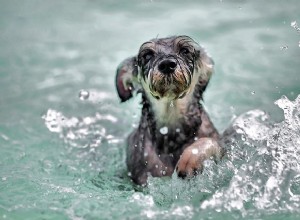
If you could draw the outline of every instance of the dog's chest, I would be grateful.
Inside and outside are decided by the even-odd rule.
[[[167,100],[162,100],[156,101],[158,100],[152,100],[153,110],[155,114],[156,121],[158,126],[162,127],[166,125],[169,126],[175,127],[180,125],[180,121],[183,119],[186,112],[187,101],[183,99],[181,100],[177,100],[173,101]]]
[[[157,148],[161,150],[164,153],[172,153],[178,149],[183,147],[183,146],[188,140],[188,136],[190,136],[190,134],[186,134],[186,131],[183,129],[184,117],[177,113],[172,111],[168,112],[170,113],[166,113],[164,118],[157,123],[156,138],[156,142]]]
[[[186,144],[191,143],[196,135],[197,131],[201,124],[200,110],[197,105],[191,105],[191,96],[187,96],[182,99],[179,99],[172,101],[166,99],[162,99],[158,100],[152,99],[150,100],[151,104],[150,112],[153,112],[154,117],[150,120],[155,123],[149,123],[154,125],[151,130],[156,135],[151,135],[153,139],[151,140],[156,143],[156,147],[160,152],[165,153],[171,153],[175,152],[179,149],[183,149]]]
[[[183,149],[186,144],[190,143],[193,139],[194,134],[191,130],[187,130],[183,128],[181,124],[176,125],[178,126],[172,127],[167,127],[167,126],[160,128],[157,129],[155,137],[155,143],[156,147],[160,153],[168,154],[171,153],[176,153],[178,150]]]

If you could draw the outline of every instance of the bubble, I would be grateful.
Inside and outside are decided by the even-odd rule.
[[[87,100],[88,99],[90,94],[89,95],[89,91],[85,90],[80,90],[79,92],[79,96],[80,100]]]
[[[168,132],[168,127],[165,126],[165,127],[160,128],[160,133],[164,135],[166,135]]]
[[[255,91],[252,91],[251,94],[254,95],[255,93]]]

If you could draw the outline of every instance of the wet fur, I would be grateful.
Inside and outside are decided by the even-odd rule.
[[[170,176],[176,168],[178,173],[182,177],[194,175],[202,170],[202,162],[212,156],[220,157],[221,150],[218,144],[219,135],[202,106],[200,101],[209,81],[210,76],[212,73],[212,60],[208,57],[203,49],[186,36],[180,37],[173,37],[153,40],[142,45],[138,56],[123,62],[117,72],[117,82],[120,82],[120,78],[124,78],[121,85],[117,84],[118,92],[122,102],[131,97],[131,93],[134,87],[138,87],[139,92],[142,93],[142,112],[139,125],[130,135],[127,140],[127,165],[130,176],[135,183],[142,185],[146,184],[148,174],[156,177],[165,176]],[[143,46],[148,45],[154,47],[159,44],[165,54],[174,54],[172,50],[167,48],[171,44],[177,45],[177,40],[191,40],[188,45],[192,45],[196,49],[192,72],[190,73],[191,81],[185,89],[183,81],[187,79],[183,77],[179,81],[182,85],[175,86],[179,91],[175,90],[166,95],[167,91],[160,90],[158,92],[151,88],[148,78],[153,79],[149,77],[150,71],[157,71],[155,65],[147,72],[143,72],[143,68],[146,69],[139,61],[139,57],[142,52]],[[185,96],[182,99],[177,97],[184,91]],[[159,72],[151,76],[158,77],[163,74]],[[160,131],[165,127],[168,129],[166,134]],[[198,155],[191,153],[193,149],[197,149]],[[168,81],[165,85],[172,86]],[[183,61],[181,65],[186,65]],[[155,96],[159,94],[159,99]],[[164,85],[157,84],[159,87]]]

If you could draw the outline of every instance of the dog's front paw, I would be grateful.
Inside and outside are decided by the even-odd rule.
[[[190,178],[202,172],[203,168],[203,162],[211,157],[220,157],[221,155],[221,150],[218,143],[214,139],[208,138],[201,138],[190,146],[185,149],[182,154],[176,166],[176,171],[179,177],[185,178],[186,177]]]
[[[189,178],[194,176],[202,172],[203,167],[203,163],[205,159],[205,157],[204,155],[200,153],[198,148],[193,146],[189,146],[191,147],[186,148],[182,154],[178,162],[176,167],[176,171],[179,177],[183,178],[187,177]]]

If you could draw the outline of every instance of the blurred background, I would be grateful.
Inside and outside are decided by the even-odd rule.
[[[214,123],[221,132],[227,127],[237,115],[252,109],[260,109],[270,114],[273,121],[283,120],[282,110],[273,103],[284,95],[293,101],[300,92],[300,2],[296,0],[252,1],[246,0],[178,1],[157,0],[107,1],[102,0],[70,1],[44,1],[36,0],[20,1],[12,0],[8,1],[0,0],[0,218],[19,219],[25,217],[29,219],[88,218],[102,214],[104,219],[112,216],[120,219],[123,215],[140,217],[140,208],[136,208],[136,204],[147,202],[149,198],[134,198],[132,203],[127,204],[134,192],[129,180],[115,179],[115,173],[126,173],[124,139],[139,121],[139,97],[120,105],[115,89],[114,80],[116,67],[124,58],[137,54],[140,44],[152,38],[183,34],[190,36],[207,49],[215,62],[215,72],[204,96],[204,105]]]

